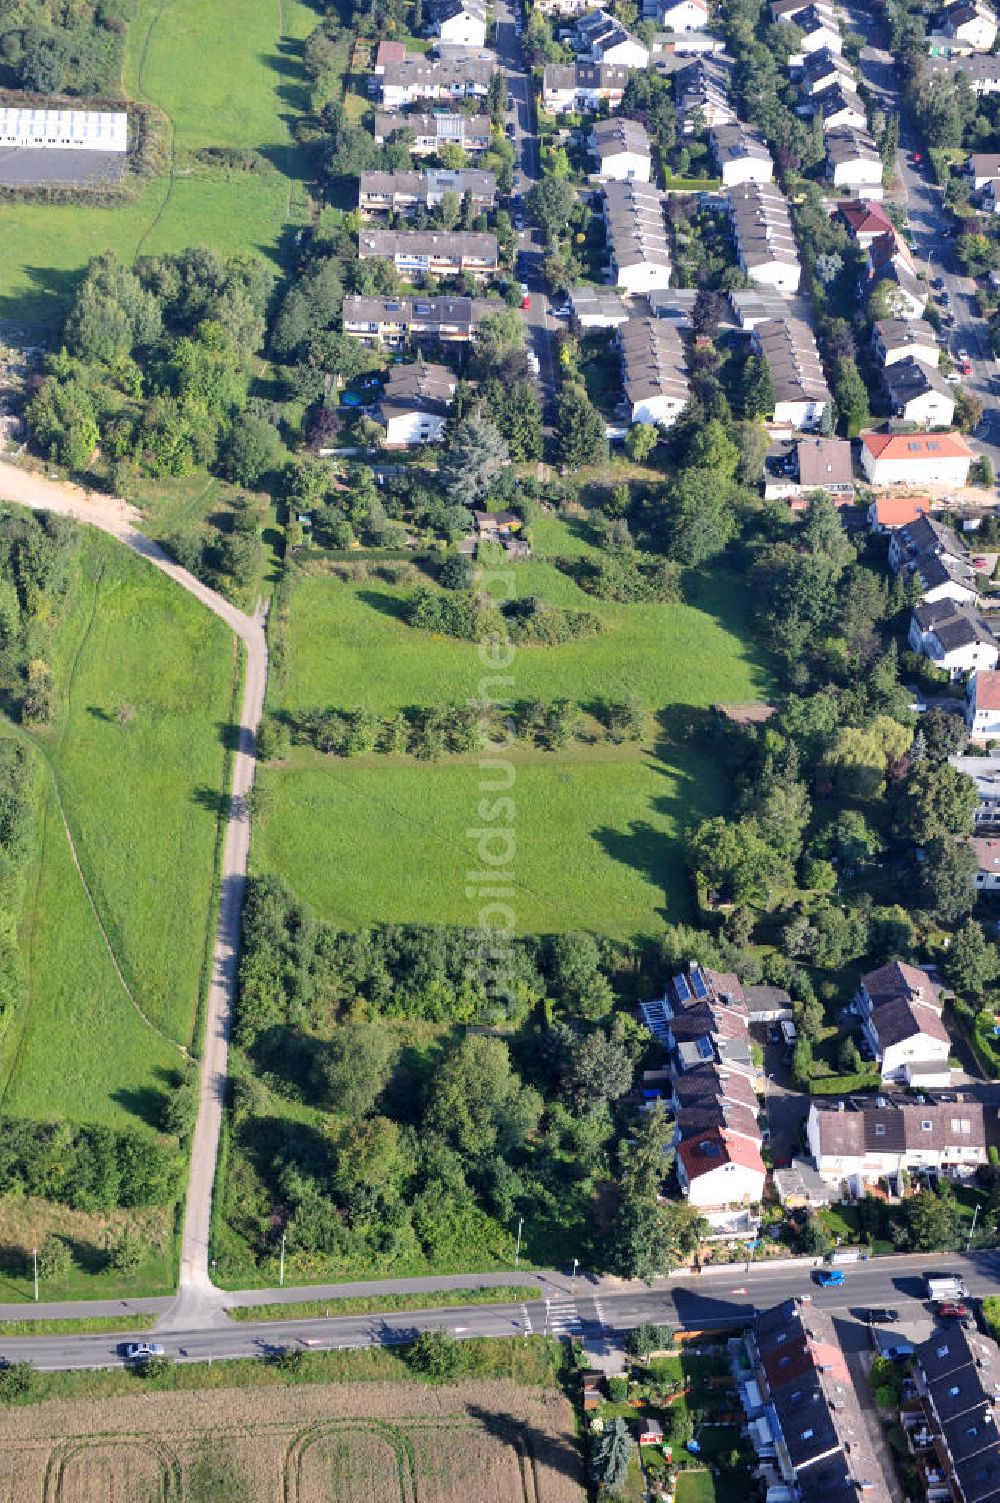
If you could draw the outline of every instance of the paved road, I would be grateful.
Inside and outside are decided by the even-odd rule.
[[[233,1323],[221,1312],[212,1326],[193,1329],[160,1325],[157,1336],[171,1357],[183,1361],[262,1356],[280,1346],[361,1347],[405,1342],[418,1330],[444,1329],[459,1338],[551,1333],[596,1341],[650,1320],[702,1331],[748,1322],[755,1310],[807,1292],[833,1317],[848,1355],[868,1349],[867,1329],[857,1320],[857,1310],[874,1305],[891,1305],[900,1311],[902,1324],[928,1322],[922,1274],[931,1268],[961,1271],[973,1296],[995,1293],[1000,1287],[1000,1251],[988,1251],[966,1258],[950,1254],[882,1258],[847,1266],[845,1286],[824,1290],[808,1281],[808,1265],[779,1268],[760,1266],[661,1280],[654,1289],[581,1276],[576,1282],[561,1278],[559,1291],[525,1304],[502,1304],[313,1320]],[[117,1366],[122,1341],[136,1338],[99,1335],[0,1339],[0,1356],[9,1360],[29,1359],[43,1369]]]
[[[496,0],[497,34],[496,49],[508,81],[508,88],[515,101],[513,114],[517,155],[515,170],[519,180],[514,192],[523,196],[541,175],[533,81],[525,63],[523,48],[514,28],[514,11],[509,0]],[[530,289],[531,307],[522,312],[527,328],[529,348],[533,349],[539,360],[539,389],[547,408],[556,395],[556,377],[552,337],[557,325],[551,314],[549,300],[543,284],[544,238],[538,227],[529,227],[521,234],[519,265],[522,269],[521,278]]]
[[[234,756],[231,798],[221,872],[221,895],[202,1061],[200,1105],[192,1146],[181,1254],[180,1287],[175,1314],[186,1321],[202,1304],[213,1308],[220,1302],[209,1277],[208,1250],[212,1197],[227,1071],[228,1042],[235,985],[243,891],[249,850],[249,816],[246,798],[252,786],[255,766],[255,736],[263,708],[268,658],[261,609],[252,619],[171,560],[158,545],[138,530],[139,511],[121,501],[0,463],[0,499],[68,515],[108,533],[161,570],[225,622],[245,644],[246,666],[238,745]]]
[[[956,325],[949,332],[948,349],[954,354],[963,349],[970,355],[974,372],[962,382],[982,398],[986,410],[973,446],[990,456],[995,471],[1000,475],[1000,415],[991,399],[989,380],[1000,369],[993,361],[985,320],[975,317],[967,281],[955,257],[952,240],[944,232],[953,223],[943,204],[943,190],[935,183],[927,160],[915,165],[911,157],[915,150],[926,156],[925,148],[902,101],[899,76],[894,56],[886,48],[885,21],[869,12],[850,5],[846,10],[852,28],[867,39],[859,61],[864,79],[886,110],[900,115],[900,149],[897,159],[897,172],[916,256],[924,265],[930,278],[942,277]],[[979,492],[979,500],[988,499],[988,492]]]

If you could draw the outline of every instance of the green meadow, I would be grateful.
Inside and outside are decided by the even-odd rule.
[[[216,847],[236,663],[227,627],[165,577],[99,533],[84,532],[79,573],[56,634],[54,661],[59,707],[54,725],[31,738],[39,756],[39,837],[27,884],[20,935],[29,973],[27,1003],[0,1046],[0,1104],[6,1111],[116,1122],[153,1114],[166,1070],[180,1061],[177,1045],[191,1045],[214,918],[213,890]],[[67,839],[67,825],[76,849],[78,870]]]
[[[268,7],[245,0],[227,0],[210,8],[196,0],[140,0],[127,37],[123,86],[126,96],[158,106],[170,119],[169,172],[145,184],[137,201],[113,208],[72,204],[4,204],[0,210],[0,319],[55,324],[62,318],[80,272],[91,257],[109,248],[129,262],[137,255],[173,252],[202,243],[222,253],[251,250],[273,257],[285,224],[304,217],[305,192],[289,122],[304,101],[298,46],[317,22],[317,12],[299,0]],[[192,163],[191,153],[208,146],[257,148],[273,165],[273,170],[255,174],[201,168]]]
[[[509,570],[517,595],[542,595],[551,605],[594,610],[605,624],[603,634],[558,646],[517,649],[504,691],[513,700],[571,698],[593,710],[603,700],[635,695],[650,715],[646,744],[616,747],[592,735],[555,754],[514,745],[512,907],[521,932],[556,932],[582,926],[615,937],[655,933],[663,922],[689,919],[691,896],[678,837],[687,825],[720,809],[724,795],[724,773],[685,730],[693,715],[716,702],[766,698],[770,685],[767,663],[750,645],[748,592],[739,579],[721,569],[687,581],[685,604],[626,606],[594,601],[552,563],[536,559]],[[278,872],[321,917],[348,928],[375,922],[476,923],[480,903],[465,874],[480,865],[470,831],[478,827],[482,777],[476,757],[448,757],[432,765],[404,757],[334,758],[297,746],[285,762],[264,770],[262,808],[254,829],[254,869]],[[272,710],[292,714],[314,706],[366,707],[380,713],[435,703],[463,703],[483,697],[484,668],[475,645],[414,630],[404,619],[409,585],[386,584],[372,569],[367,579],[346,582],[323,572],[304,573],[295,580],[284,635],[283,667],[272,682]],[[552,543],[564,541],[553,524]]]

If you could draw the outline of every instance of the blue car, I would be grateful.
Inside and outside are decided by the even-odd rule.
[[[819,1269],[814,1272],[815,1281],[822,1287],[836,1287],[844,1284],[845,1278],[843,1271],[836,1269]]]

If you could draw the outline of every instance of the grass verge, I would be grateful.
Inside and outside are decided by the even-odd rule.
[[[398,1312],[415,1312],[419,1310],[539,1301],[541,1295],[538,1285],[501,1285],[488,1288],[475,1288],[369,1296],[352,1296],[277,1304],[230,1307],[227,1312],[232,1320],[245,1322],[291,1320],[334,1317],[338,1315]]]

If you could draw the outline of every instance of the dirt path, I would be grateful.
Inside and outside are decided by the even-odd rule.
[[[237,752],[234,756],[230,806],[220,875],[221,895],[203,1045],[199,1110],[192,1146],[181,1253],[180,1295],[190,1290],[197,1300],[215,1296],[207,1267],[212,1201],[228,1066],[228,1046],[235,990],[242,905],[249,851],[250,828],[248,798],[255,772],[255,738],[263,708],[267,669],[267,656],[263,609],[250,618],[169,558],[155,542],[138,530],[141,514],[126,502],[22,470],[0,461],[0,500],[59,513],[102,529],[166,574],[218,616],[238,635],[246,648],[246,667]]]

